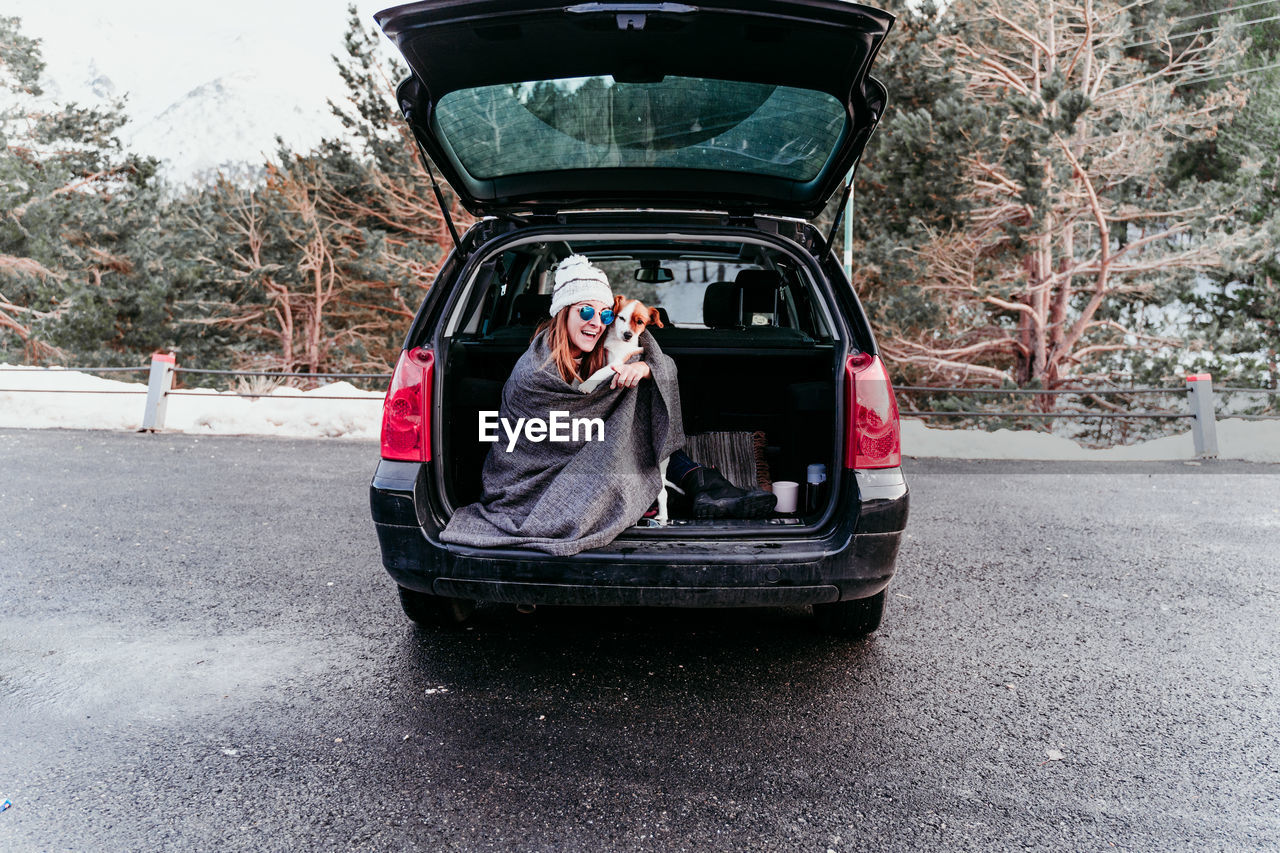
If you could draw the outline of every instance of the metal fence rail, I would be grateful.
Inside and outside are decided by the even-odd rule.
[[[321,374],[301,372],[243,371],[220,370],[215,369],[181,368],[175,367],[173,372],[180,373],[211,375],[246,376],[290,378],[306,378],[316,380],[341,379],[378,379],[389,380],[393,374],[326,373]]]
[[[1077,394],[1084,395],[1157,393],[1162,394],[1183,393],[1185,389],[1170,387],[1140,387],[1120,389],[1030,389],[1008,388],[981,388],[895,385],[895,391],[943,392],[977,394],[1044,395],[1054,395]]]
[[[1089,420],[1097,418],[1109,419],[1147,418],[1188,419],[1196,418],[1193,413],[1118,412],[1061,412],[1049,413],[1027,412],[997,412],[977,410],[969,411],[900,410],[900,414],[915,417],[936,417],[959,416],[1035,418],[1056,419],[1080,419]]]
[[[296,397],[257,393],[243,393],[237,392],[235,396],[242,398],[271,398],[282,401],[341,400],[366,401],[373,401],[382,402],[383,396],[347,396],[315,395],[311,394]],[[221,392],[211,391],[176,391],[170,390],[165,394],[169,397],[183,396],[188,397],[201,397],[216,398],[221,396]]]

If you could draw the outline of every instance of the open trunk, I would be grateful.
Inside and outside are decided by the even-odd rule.
[[[887,92],[868,72],[894,18],[883,11],[840,0],[707,0],[697,3],[548,3],[543,0],[426,0],[384,10],[375,17],[413,71],[397,90],[397,101],[413,133],[468,210],[475,214],[605,208],[714,209],[815,218],[854,166],[885,109]]]
[[[734,478],[742,488],[785,480],[801,483],[797,512],[759,521],[694,521],[672,516],[675,528],[757,527],[800,529],[818,522],[826,512],[832,489],[814,490],[822,499],[806,506],[806,473],[811,465],[823,465],[830,478],[841,461],[842,438],[837,407],[848,346],[829,299],[800,258],[757,239],[615,236],[586,240],[575,236],[571,244],[542,238],[513,241],[497,254],[477,259],[476,272],[450,303],[438,352],[440,472],[451,508],[480,499],[482,462],[493,445],[478,440],[478,412],[498,410],[502,386],[540,322],[548,317],[553,266],[570,253],[585,254],[608,273],[615,292],[658,308],[664,320],[663,328],[648,327],[662,349],[677,362],[685,431],[693,438],[691,457],[706,464],[708,443],[746,448],[757,469]],[[730,433],[711,440],[696,437],[711,433]]]

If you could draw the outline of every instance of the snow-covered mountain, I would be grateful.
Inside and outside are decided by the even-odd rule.
[[[90,60],[88,67],[86,86],[95,97],[101,99],[114,99],[118,94],[114,83],[109,77],[98,69],[96,62]]]
[[[295,150],[304,150],[324,137],[339,135],[341,128],[322,97],[300,98],[297,93],[280,87],[264,86],[260,78],[250,72],[242,71],[218,77],[196,87],[149,119],[134,122],[124,133],[129,149],[159,157],[166,163],[166,173],[174,182],[205,181],[221,171],[230,175],[250,174],[277,151],[276,135]]]

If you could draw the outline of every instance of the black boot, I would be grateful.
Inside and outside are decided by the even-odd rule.
[[[735,486],[713,468],[699,467],[688,473],[678,485],[686,492],[681,504],[688,507],[694,518],[703,519],[729,518],[734,519],[754,519],[768,516],[776,505],[776,496],[761,489],[744,490]]]

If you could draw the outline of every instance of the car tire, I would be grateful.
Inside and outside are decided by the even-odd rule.
[[[418,626],[429,628],[448,628],[461,626],[468,621],[475,608],[475,603],[469,600],[432,595],[400,586],[398,588],[402,608],[407,617]]]
[[[870,597],[826,604],[813,604],[813,613],[819,627],[825,632],[839,636],[855,638],[867,636],[879,628],[884,614],[887,589]]]

